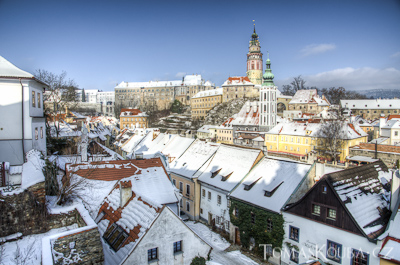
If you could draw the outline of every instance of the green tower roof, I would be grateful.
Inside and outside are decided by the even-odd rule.
[[[273,79],[274,79],[274,75],[271,71],[271,66],[270,68],[271,63],[269,57],[266,61],[266,66],[265,73],[263,75],[263,82],[262,86],[274,86]]]

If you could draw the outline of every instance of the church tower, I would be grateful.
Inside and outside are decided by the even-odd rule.
[[[246,71],[247,76],[253,84],[261,85],[262,83],[263,67],[263,62],[262,57],[261,48],[258,36],[255,29],[255,23],[254,25],[254,30],[249,43],[249,51],[247,55],[247,73]]]
[[[276,96],[277,92],[277,87],[273,84],[274,75],[271,71],[271,63],[269,57],[266,62],[266,67],[265,72],[263,76],[263,82],[260,91],[260,110],[259,123],[261,131],[268,131],[273,128],[276,124],[277,106],[277,100]]]

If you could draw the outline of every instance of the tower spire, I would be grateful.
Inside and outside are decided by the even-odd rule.
[[[253,20],[253,27],[254,27],[249,44],[249,51],[247,55],[247,73],[246,71],[247,76],[253,84],[257,84],[260,85],[262,84],[263,66],[263,62],[262,57],[261,48],[258,35],[256,32],[255,25],[255,20]]]

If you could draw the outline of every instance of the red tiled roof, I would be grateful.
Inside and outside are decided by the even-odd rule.
[[[251,82],[247,76],[243,76],[245,77],[229,77],[228,80],[229,82],[236,81],[242,82],[244,81]]]
[[[154,167],[162,167],[168,177],[162,162],[160,158],[150,158],[152,159],[134,160],[118,160],[110,161],[90,162],[91,167],[96,166],[106,165],[104,168],[99,168],[77,169],[73,171],[75,167],[87,165],[88,164],[68,164],[66,173],[73,173],[85,178],[90,179],[108,181],[120,180],[137,174],[141,174],[141,170],[138,170],[138,168],[143,169]],[[107,165],[113,165],[108,168]]]
[[[132,115],[137,115],[141,113],[143,113],[138,109],[132,109],[126,108],[122,108],[120,113],[125,112],[129,112],[131,116]]]
[[[386,145],[378,144],[377,147],[377,151],[380,152],[381,152],[400,153],[400,146]],[[361,149],[373,151],[375,151],[375,144],[365,143],[361,143],[357,146]],[[349,148],[354,148],[355,146],[351,147]]]
[[[396,115],[392,114],[388,116],[388,120],[394,119],[395,118],[400,119],[400,115]]]
[[[100,220],[102,220],[106,219],[110,221],[106,230],[114,223],[116,223],[121,217],[122,211],[124,207],[120,207],[116,210],[114,211],[112,207],[111,208],[107,201],[105,201],[101,207],[98,213],[104,212],[104,217]],[[140,224],[139,224],[129,231],[128,236],[128,237],[121,246],[121,248],[130,243],[131,242],[135,242],[139,237],[141,226]],[[162,208],[157,208],[150,204],[144,201],[139,196],[138,200],[149,206],[150,208],[154,208],[157,213],[160,213]],[[127,205],[137,196],[132,190],[132,196],[127,202],[125,205]],[[110,193],[115,189],[119,189],[118,185],[117,183],[115,187]]]

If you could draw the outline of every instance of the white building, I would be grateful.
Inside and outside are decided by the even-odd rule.
[[[165,170],[160,159],[130,160],[134,163],[129,164],[113,161],[114,165],[110,162],[104,170],[109,170],[113,166],[123,166],[125,171],[128,167],[132,167],[131,171],[135,171],[134,175],[120,180],[104,200],[101,206],[96,219],[102,239],[105,258],[105,264],[146,264],[150,263],[159,264],[190,264],[191,260],[197,256],[206,257],[212,248],[192,231],[176,214],[177,209],[171,205],[177,202],[175,191]]]
[[[392,174],[383,162],[379,161],[366,165],[327,174],[316,183],[311,189],[307,191],[301,199],[287,206],[283,213],[285,221],[284,229],[285,234],[282,252],[282,264],[300,264],[312,259],[318,258],[331,264],[361,264],[365,265],[379,264],[380,261],[378,255],[382,245],[382,239],[379,238],[385,230],[388,224],[390,216],[390,189],[386,186],[391,180]]]
[[[97,93],[97,99],[96,99],[98,104],[101,104],[101,112],[107,116],[114,116],[115,104],[115,91],[101,91]]]
[[[46,131],[45,120],[43,110],[43,94],[48,85],[38,80],[31,74],[18,68],[4,58],[0,56],[0,112],[1,116],[0,123],[0,161],[7,161],[14,165],[23,165],[25,153],[32,149],[36,149],[44,153],[46,152]]]
[[[277,88],[273,82],[274,76],[271,71],[271,64],[269,59],[267,59],[265,72],[263,76],[264,81],[261,87],[260,92],[260,113],[259,117],[260,121],[259,123],[261,131],[268,131],[276,125],[277,105]]]
[[[222,229],[229,233],[230,229],[230,219],[228,205],[228,194],[246,175],[250,171],[254,164],[260,160],[263,156],[263,153],[259,150],[251,148],[244,148],[222,144],[221,145],[213,157],[200,171],[202,172],[198,179],[201,185],[200,219],[207,221],[209,225],[214,225],[221,229]]]

